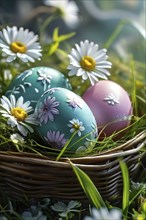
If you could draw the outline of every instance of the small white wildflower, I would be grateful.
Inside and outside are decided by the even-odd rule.
[[[31,114],[29,113],[33,111],[33,109],[30,105],[30,103],[29,101],[25,102],[23,102],[24,100],[22,96],[18,98],[17,102],[16,99],[14,95],[11,95],[9,100],[6,96],[2,96],[1,101],[0,108],[0,112],[4,118],[5,117],[8,118],[7,123],[7,124],[11,126],[12,128],[17,127],[18,131],[24,136],[27,136],[28,132],[33,132],[33,128],[29,125],[37,125],[36,117],[35,114]]]
[[[25,29],[22,27],[21,26],[18,30],[16,26],[10,27],[8,26],[1,31],[0,32],[0,47],[2,50],[2,55],[7,58],[6,59],[7,62],[10,62],[16,59],[17,58],[21,59],[24,62],[34,62],[36,58],[37,59],[40,60],[41,55],[42,57],[41,50],[42,52],[40,44],[36,41],[38,40],[38,35],[34,35],[34,33],[29,31],[28,29],[23,30]]]
[[[77,119],[74,119],[69,121],[70,123],[68,125],[68,127],[72,128],[70,130],[71,133],[74,133],[74,131],[77,131],[78,136],[81,136],[81,132],[85,130],[85,127],[84,127],[82,122]]]
[[[21,144],[25,143],[25,141],[22,135],[21,135],[17,133],[13,134],[10,136],[10,138],[12,141],[12,142],[16,144],[21,143]]]
[[[105,69],[107,68],[111,68],[111,62],[107,61],[108,56],[106,54],[107,50],[105,49],[98,50],[98,44],[94,44],[93,42],[89,42],[88,40],[83,41],[85,42],[81,41],[80,44],[81,45],[75,44],[76,48],[75,50],[73,47],[70,55],[68,55],[70,59],[70,64],[68,67],[69,71],[70,70],[68,74],[70,76],[76,75],[77,76],[81,76],[84,81],[88,79],[88,77],[90,81],[93,86],[98,80],[98,78],[108,79],[107,78],[107,76],[111,75],[110,74],[108,70]]]
[[[78,15],[79,9],[77,5],[74,1],[64,0],[44,0],[44,4],[48,5],[46,6],[51,6],[57,8],[59,11],[62,17],[62,18],[66,24],[69,28],[73,28],[76,27],[79,22],[79,17]]]
[[[86,220],[122,220],[122,214],[120,210],[118,209],[111,209],[109,212],[108,209],[104,208],[99,209],[93,208],[92,207],[91,217],[87,216],[83,219]]]
[[[4,80],[12,80],[12,74],[10,70],[6,69],[4,71]]]

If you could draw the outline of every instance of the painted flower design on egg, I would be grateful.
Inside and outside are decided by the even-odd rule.
[[[68,127],[72,128],[70,130],[71,133],[74,133],[76,131],[79,137],[80,135],[81,137],[81,132],[85,130],[85,127],[84,127],[82,122],[77,119],[73,119],[69,121],[70,123],[69,122]]]
[[[91,126],[93,130],[92,130],[91,134],[92,134],[94,138],[97,138],[98,134],[96,123],[97,122],[92,122],[92,125]]]
[[[72,107],[73,108],[79,107],[81,110],[83,106],[83,102],[81,101],[82,100],[73,96],[70,96],[70,98],[69,96],[67,101],[68,105]]]
[[[57,88],[51,88],[45,91],[42,96],[46,94],[53,95],[56,90],[60,90],[62,88],[57,87],[59,88],[55,87]]]
[[[57,131],[51,131],[51,130],[47,132],[47,137],[45,137],[45,140],[51,144],[53,148],[56,148],[60,149],[66,144],[67,140],[64,136],[66,135],[64,134],[59,131],[55,132]]]
[[[9,93],[14,95],[19,94],[22,92],[26,93],[26,91],[27,87],[31,87],[31,83],[29,82],[23,82],[25,83],[18,84],[18,85],[13,87],[12,89],[7,91],[7,94],[9,94]],[[21,79],[22,83],[28,76],[32,75],[32,71],[30,70],[26,70],[28,71],[24,71],[24,72],[21,76],[21,74],[16,77],[16,79],[22,78]]]
[[[129,121],[127,120],[131,121],[132,116],[131,115],[127,115],[123,114],[125,115],[117,115],[115,120],[116,122],[120,121],[118,122],[123,121]]]
[[[27,78],[32,75],[34,68],[32,68],[32,69],[24,71],[24,73],[17,76],[17,79],[22,78],[22,82],[23,81]]]
[[[53,76],[49,76],[51,75],[47,72],[47,69],[43,68],[41,68],[41,69],[37,71],[37,72],[39,76],[37,80],[42,82],[44,87],[44,91],[48,88],[49,88],[48,84],[50,84],[52,77]]]
[[[39,120],[42,124],[43,121],[45,124],[49,121],[54,121],[54,117],[55,115],[59,115],[59,110],[56,108],[59,106],[59,102],[57,101],[56,101],[55,97],[54,97],[48,96],[50,97],[45,98],[43,102],[42,101],[38,110],[38,116]]]
[[[119,104],[119,100],[118,99],[115,95],[111,94],[109,95],[105,98],[102,100],[107,101],[108,104],[113,106],[117,104]]]

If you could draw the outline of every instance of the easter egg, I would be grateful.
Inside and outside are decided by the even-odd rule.
[[[123,129],[127,128],[130,123],[131,116],[132,112],[132,106],[128,93],[118,84],[112,81],[108,80],[101,80],[93,86],[89,87],[85,92],[82,97],[84,100],[88,105],[92,111],[95,117],[98,127],[99,135],[99,139],[102,139],[106,136],[107,137],[111,136],[113,133],[121,131],[121,133],[118,137],[119,138],[123,136],[124,132],[122,132]]]
[[[23,96],[25,102],[26,101],[31,101],[31,106],[35,108],[37,102],[40,96],[47,90],[54,87],[61,87],[69,89],[71,89],[71,86],[68,79],[60,72],[57,70],[53,68],[42,66],[41,67],[37,67],[31,68],[23,72],[16,77],[12,81],[8,87],[6,94],[7,98],[10,94],[13,94],[16,98],[17,99],[21,96]]]
[[[67,150],[74,153],[83,151],[90,147],[94,147],[97,136],[97,127],[95,118],[92,112],[88,106],[80,96],[69,90],[64,88],[52,88],[45,92],[38,101],[36,107],[36,113],[39,124],[36,128],[41,137],[46,143],[50,144],[52,148],[58,149],[62,149],[65,144],[69,141],[67,148]]]

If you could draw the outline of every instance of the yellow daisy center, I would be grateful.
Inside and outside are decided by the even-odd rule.
[[[81,59],[80,64],[81,66],[84,70],[89,71],[93,71],[95,68],[96,63],[94,59],[92,57],[88,56],[85,56]]]
[[[79,130],[80,126],[80,124],[79,126],[76,122],[73,126],[75,130]]]
[[[11,114],[19,121],[24,121],[27,116],[27,113],[26,112],[23,108],[17,107],[11,109]]]
[[[25,45],[21,42],[13,42],[12,44],[11,42],[10,49],[13,51],[11,52],[18,53],[25,53],[27,49]]]

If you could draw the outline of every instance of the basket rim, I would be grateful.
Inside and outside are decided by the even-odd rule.
[[[127,156],[131,154],[134,154],[138,152],[145,146],[146,142],[146,130],[144,130],[131,139],[120,145],[116,147],[115,148],[100,152],[99,154],[90,156],[86,156],[75,158],[70,158],[71,161],[83,161],[88,159],[89,160],[93,160],[98,158],[99,159],[110,159],[118,157]],[[133,147],[135,144],[135,146],[132,150],[132,145]]]
[[[144,130],[133,138],[125,143],[121,145],[116,147],[113,149],[102,152],[97,155],[80,157],[75,157],[71,158],[67,157],[61,157],[59,161],[55,161],[56,157],[49,156],[43,155],[38,155],[34,153],[24,152],[3,151],[0,151],[0,160],[3,161],[10,161],[10,160],[14,162],[16,161],[20,162],[27,163],[28,161],[33,164],[40,163],[46,164],[46,165],[50,163],[50,164],[58,166],[61,164],[65,166],[70,163],[70,161],[74,162],[76,164],[86,164],[98,161],[98,162],[102,162],[104,160],[109,160],[121,157],[132,155],[137,153],[145,146],[146,142],[146,130]],[[134,148],[131,147],[135,144]]]

